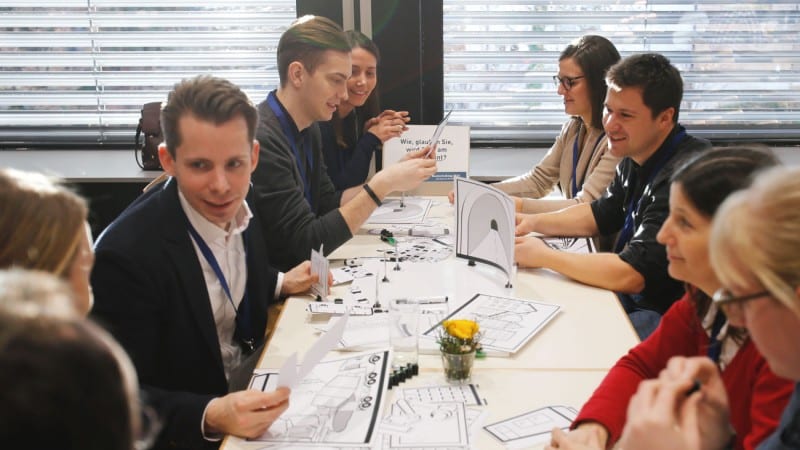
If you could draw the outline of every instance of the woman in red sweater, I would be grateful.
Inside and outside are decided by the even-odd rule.
[[[656,239],[667,247],[670,277],[687,282],[687,294],[668,310],[655,332],[618,361],[579,413],[569,434],[554,429],[551,448],[607,448],[618,440],[624,426],[628,404],[641,381],[657,377],[671,357],[706,355],[717,363],[730,400],[731,423],[737,431],[735,448],[753,449],[774,430],[794,387],[790,381],[778,377],[773,373],[744,330],[729,326],[723,313],[711,303],[710,297],[721,285],[710,266],[708,248],[711,220],[717,208],[729,194],[747,186],[751,175],[758,170],[778,163],[772,153],[756,148],[737,147],[713,149],[702,153],[676,170],[671,180],[670,213]]]

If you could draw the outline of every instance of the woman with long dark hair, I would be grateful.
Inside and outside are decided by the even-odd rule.
[[[359,31],[350,30],[345,32],[348,41],[351,47],[352,74],[347,83],[348,98],[340,103],[331,121],[319,123],[323,141],[323,151],[328,175],[338,191],[364,183],[372,172],[380,169],[381,145],[389,139],[400,136],[406,129],[406,124],[410,119],[406,111],[380,110],[377,86],[377,68],[380,61],[380,53],[375,43]]]

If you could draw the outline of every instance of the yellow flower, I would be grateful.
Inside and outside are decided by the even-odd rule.
[[[463,340],[470,340],[478,333],[479,327],[477,323],[471,320],[461,319],[452,320],[444,321],[442,325],[448,334]]]

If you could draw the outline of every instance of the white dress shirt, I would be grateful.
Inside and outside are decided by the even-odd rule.
[[[189,204],[184,195],[179,191],[180,203],[189,221],[214,255],[230,290],[231,298],[229,299],[210,263],[206,259],[193,237],[191,239],[203,272],[217,332],[226,379],[230,376],[231,370],[241,362],[242,353],[240,347],[233,338],[236,327],[236,313],[245,291],[247,279],[246,255],[242,235],[253,215],[246,202],[243,202],[227,230],[223,229],[207,220]]]

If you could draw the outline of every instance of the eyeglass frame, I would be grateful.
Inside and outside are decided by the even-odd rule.
[[[712,296],[712,301],[715,305],[720,306],[738,304],[762,297],[771,296],[769,291],[765,290],[750,294],[739,296],[733,296],[730,291],[724,288],[719,288]]]
[[[563,86],[566,91],[568,91],[572,89],[576,83],[577,80],[582,79],[586,77],[585,75],[574,77],[559,77],[558,75],[554,75],[552,78],[555,85],[557,88],[559,85]]]

